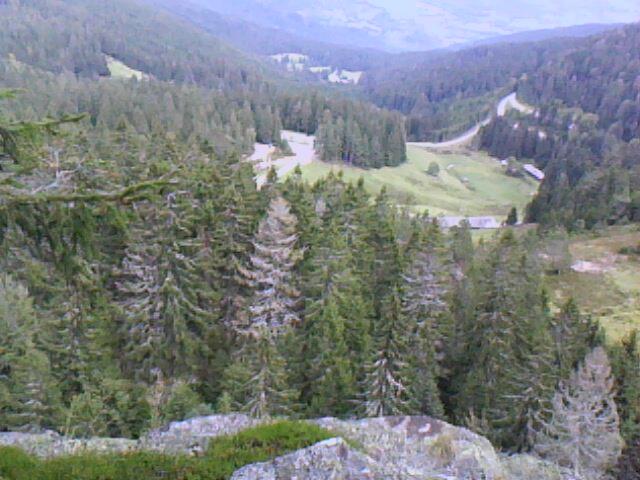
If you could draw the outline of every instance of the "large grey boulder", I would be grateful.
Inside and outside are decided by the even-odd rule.
[[[258,463],[241,468],[232,475],[231,480],[371,480],[393,479],[397,477],[392,470],[387,470],[372,459],[364,454],[353,449],[342,438],[334,438],[316,444],[310,447],[277,458],[270,462]]]
[[[230,414],[226,415],[214,415],[202,417],[196,417],[188,420],[177,422],[172,422],[164,428],[151,431],[139,440],[139,449],[169,453],[188,453],[205,449],[211,439],[225,435],[232,435],[246,429],[269,422],[266,420],[255,419],[243,414]]]
[[[424,480],[577,480],[570,473],[554,465],[528,455],[499,456],[488,440],[470,431],[432,418],[402,416],[354,420],[344,420],[325,418],[310,421],[332,432],[334,438],[280,457],[268,462],[249,465],[235,472],[233,480]],[[138,441],[106,438],[76,439],[61,436],[53,431],[38,434],[16,433],[0,433],[0,446],[17,446],[34,455],[45,458],[86,452],[105,453],[117,453],[140,450],[168,453],[192,453],[202,451],[212,439],[224,435],[231,435],[272,420],[258,420],[240,414],[199,417],[181,422],[172,422],[164,428],[152,431]]]
[[[314,422],[342,437],[350,440],[361,446],[363,451],[381,465],[395,473],[396,478],[411,479],[424,479],[441,478],[502,480],[506,478],[505,471],[498,455],[488,440],[466,429],[453,426],[433,418],[421,416],[415,417],[402,416],[377,418],[347,421],[330,418],[319,419]]]
[[[138,450],[151,451],[172,454],[189,454],[201,452],[206,448],[211,439],[225,435],[231,435],[251,427],[267,422],[269,420],[259,420],[240,414],[229,414],[193,418],[185,421],[171,423],[164,428],[153,430],[138,440],[134,440],[114,438],[99,438],[81,439],[62,436],[52,431],[34,434],[11,432],[0,432],[0,446],[13,446],[18,447],[33,455],[44,458],[75,454],[84,452],[105,453],[119,453]]]
[[[7,432],[0,433],[0,446],[11,446],[20,448],[30,454],[43,458],[71,455],[88,452],[97,453],[124,453],[138,449],[138,442],[134,440],[115,438],[99,438],[81,439],[64,437],[53,431],[46,431],[38,434],[27,433]]]

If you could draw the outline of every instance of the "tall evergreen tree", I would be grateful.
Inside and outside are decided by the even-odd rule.
[[[614,384],[607,355],[603,348],[598,347],[587,355],[582,365],[572,375],[570,380],[562,384],[554,397],[550,421],[543,422],[543,426],[536,439],[536,449],[539,453],[561,465],[571,468],[579,478],[594,479],[606,478],[609,469],[615,465],[620,455],[623,443],[619,430],[619,418],[615,401],[613,388]]]
[[[447,287],[443,267],[438,257],[436,249],[439,242],[439,233],[435,227],[426,240],[418,241],[417,250],[407,272],[403,275],[404,281],[403,311],[410,327],[408,365],[408,377],[411,378],[408,390],[411,406],[418,413],[441,417],[445,414],[440,398],[437,380],[440,370],[436,349],[443,346],[442,325],[443,315],[447,307]]]
[[[0,424],[9,429],[39,429],[56,425],[61,407],[59,391],[53,377],[48,357],[37,345],[36,333],[41,326],[25,287],[14,281],[9,276],[1,276],[0,284]]]
[[[362,405],[364,413],[368,416],[380,416],[397,415],[409,411],[408,398],[407,364],[408,350],[408,324],[402,310],[401,293],[396,286],[386,297],[381,308],[381,314],[374,325],[373,342],[373,352],[367,368],[367,375],[365,381],[364,398]]]
[[[202,341],[207,315],[198,305],[199,280],[193,258],[192,244],[182,228],[174,197],[170,195],[166,199],[167,205],[140,205],[140,218],[118,275],[117,292],[124,318],[122,329],[124,356],[123,368],[133,377],[152,383],[159,377],[168,378],[192,375],[195,364],[194,358],[206,348]]]
[[[258,417],[283,413],[288,410],[295,395],[287,387],[286,363],[280,350],[283,342],[291,339],[290,330],[299,324],[297,308],[299,294],[294,284],[293,269],[300,256],[295,246],[299,236],[296,231],[297,219],[291,214],[289,205],[281,196],[272,200],[266,219],[261,222],[253,243],[254,249],[249,268],[242,268],[241,272],[252,294],[245,323],[236,326],[241,338],[241,345],[226,373],[225,390],[238,403],[242,403],[242,409]]]

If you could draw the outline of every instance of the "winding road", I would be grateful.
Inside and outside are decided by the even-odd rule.
[[[316,159],[316,155],[314,147],[315,137],[301,133],[290,131],[282,131],[282,136],[290,145],[293,155],[274,159],[273,157],[276,151],[275,146],[256,143],[254,147],[254,152],[247,160],[254,162],[257,173],[255,180],[259,189],[264,184],[269,170],[274,166],[279,177],[286,175],[298,166],[308,165]],[[491,115],[466,132],[453,139],[442,142],[409,142],[408,146],[413,146],[434,149],[444,149],[466,144],[478,134],[481,128],[489,124],[493,117]],[[497,104],[495,114],[499,117],[504,116],[509,109],[515,109],[522,113],[529,114],[533,113],[533,108],[518,101],[515,91],[501,99]]]
[[[465,144],[474,138],[479,132],[481,128],[488,125],[491,121],[493,117],[491,115],[467,131],[455,138],[444,142],[408,142],[408,146],[414,146],[423,148],[444,149],[453,147]],[[515,109],[522,113],[529,114],[533,113],[533,108],[518,101],[515,91],[501,99],[496,108],[496,115],[500,117],[504,116],[509,109]]]

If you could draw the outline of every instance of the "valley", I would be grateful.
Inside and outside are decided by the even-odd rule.
[[[470,18],[463,1],[358,0],[352,3],[335,0],[0,0],[0,478],[8,480],[200,479],[217,480],[293,479],[414,480],[486,478],[496,480],[636,480],[640,473],[640,25],[575,25],[575,18],[613,18],[588,1],[562,10],[557,22],[527,0],[480,2]],[[569,24],[570,28],[495,36],[524,30],[524,13],[533,17],[529,27]],[[461,42],[474,45],[413,52],[409,45],[451,45]]]

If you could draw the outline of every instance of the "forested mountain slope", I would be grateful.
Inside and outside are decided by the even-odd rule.
[[[20,87],[50,99],[37,101],[36,111],[58,116],[62,111],[90,113],[91,124],[100,126],[99,118],[108,117],[110,127],[123,118],[139,132],[145,135],[158,124],[185,137],[200,138],[224,149],[231,145],[241,152],[249,151],[254,141],[279,144],[281,126],[313,134],[327,119],[335,119],[340,127],[331,138],[331,160],[347,161],[364,166],[395,165],[405,160],[404,127],[401,115],[381,110],[365,103],[340,97],[282,78],[278,72],[183,21],[135,2],[118,1],[112,2],[62,0],[14,0],[0,6],[2,27],[0,49],[7,71],[5,87]],[[151,76],[151,82],[140,84],[122,82],[118,85],[94,81],[109,73],[104,55],[112,56],[129,66]],[[21,101],[22,114],[31,113]],[[28,66],[47,71],[42,75]],[[131,94],[135,91],[145,91],[144,95]],[[124,110],[129,100],[133,106]]]
[[[542,67],[520,79],[516,87],[521,98],[537,106],[540,111],[532,117],[496,119],[483,133],[482,145],[495,155],[534,158],[548,173],[540,193],[530,208],[529,220],[547,223],[561,223],[573,229],[576,225],[638,220],[640,150],[640,25],[634,25],[588,39],[546,62]]]
[[[543,42],[519,44],[504,44],[472,48],[458,52],[431,52],[399,55],[385,65],[366,73],[361,83],[367,98],[382,107],[400,111],[407,116],[407,134],[410,141],[439,141],[448,139],[476,124],[490,113],[501,94],[508,92],[523,73],[536,71],[558,52],[564,51],[579,40],[575,39],[553,40]]]
[[[181,17],[204,29],[213,35],[244,51],[264,55],[287,53],[300,53],[309,56],[320,65],[325,65],[352,70],[367,70],[390,59],[393,54],[373,49],[357,48],[331,43],[335,39],[327,38],[323,41],[309,39],[284,30],[257,23],[261,20],[257,16],[253,22],[222,14],[197,2],[192,1],[154,0],[145,0],[150,4],[160,7]]]
[[[604,350],[599,325],[570,299],[553,309],[543,281],[543,271],[557,268],[544,240],[533,230],[506,229],[487,241],[474,243],[467,224],[443,233],[435,219],[419,215],[392,201],[384,190],[372,196],[363,186],[332,174],[310,185],[297,172],[281,183],[270,176],[258,190],[253,166],[241,158],[255,141],[279,143],[280,127],[317,133],[320,149],[334,159],[365,166],[394,165],[404,160],[404,119],[402,115],[283,79],[197,29],[187,29],[182,22],[136,4],[72,0],[14,0],[2,3],[2,87],[21,87],[25,90],[0,92],[0,430],[54,429],[76,437],[117,436],[136,438],[168,422],[211,412],[243,411],[257,418],[282,417],[432,415],[480,430],[506,451],[529,450],[600,479],[619,457],[622,435],[630,444],[623,467],[632,469],[640,423],[638,349],[634,337]],[[529,65],[540,66],[538,46],[528,46],[530,57],[500,66],[490,76],[491,48],[479,60],[476,78],[469,74],[469,98],[488,93]],[[150,76],[149,80],[101,78],[107,53]],[[461,82],[447,88],[445,62],[429,84],[436,102],[453,98],[466,88]],[[597,447],[597,455],[571,452],[574,443]],[[598,131],[598,120],[587,112],[578,120]],[[625,141],[625,119],[615,145],[634,147]],[[453,54],[459,68],[472,53]],[[620,73],[616,85],[631,81],[629,75]],[[569,422],[579,412],[580,428]]]

